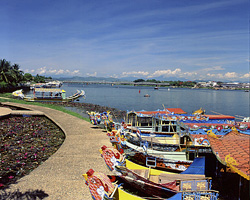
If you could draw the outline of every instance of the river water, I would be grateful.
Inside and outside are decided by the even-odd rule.
[[[133,110],[137,111],[144,110],[154,110],[168,108],[181,108],[186,112],[190,113],[202,107],[206,110],[206,114],[213,114],[220,113],[237,117],[241,116],[245,117],[250,116],[249,111],[250,105],[249,107],[250,92],[246,92],[243,90],[221,90],[199,89],[193,89],[171,88],[161,87],[155,91],[154,87],[138,86],[107,85],[93,84],[86,85],[78,84],[64,84],[61,88],[65,90],[67,97],[75,93],[77,89],[84,90],[86,93],[86,99],[81,98],[78,102],[83,102],[116,108],[120,110]],[[149,97],[144,97],[145,93],[151,96]]]

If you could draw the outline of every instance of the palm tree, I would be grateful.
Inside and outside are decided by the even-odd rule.
[[[17,84],[21,82],[24,78],[23,74],[24,72],[20,70],[19,69],[19,65],[17,64],[11,65],[10,62],[9,62],[4,59],[2,60],[0,60],[0,82],[2,82],[6,85],[7,84],[9,86],[17,86]]]
[[[10,83],[7,75],[10,69],[10,62],[9,62],[4,59],[2,60],[0,60],[0,76],[1,80],[7,83]]]
[[[12,75],[15,80],[14,79],[15,83],[21,83],[19,82],[23,81],[23,76],[24,72],[20,70],[19,69],[19,65],[17,64],[15,64],[11,66],[11,71],[13,72]]]

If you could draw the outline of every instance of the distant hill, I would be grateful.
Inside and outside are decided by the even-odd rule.
[[[87,77],[73,76],[75,77],[63,77],[57,78],[59,77],[53,77],[56,79],[60,81],[99,81],[116,82],[124,81],[133,82],[133,81],[138,79],[140,78],[134,77],[126,77],[118,79],[117,78],[113,78],[109,77],[110,78],[102,77],[95,77],[91,76]],[[183,78],[169,77],[167,78],[165,77],[160,76],[158,77],[151,78],[159,81],[179,81],[177,80],[184,81],[188,81],[188,79]],[[147,80],[147,78],[143,78],[141,79]]]
[[[117,82],[122,80],[114,78],[97,77],[83,77],[75,76],[73,77],[63,77],[57,78],[57,80],[62,81],[102,81],[113,82]]]

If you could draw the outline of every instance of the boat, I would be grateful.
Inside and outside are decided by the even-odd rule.
[[[200,109],[197,110],[193,112],[194,116],[196,113],[198,115],[205,114],[205,109],[200,108]]]
[[[183,190],[182,184],[185,183],[186,187],[184,190],[191,189],[191,184],[196,185],[198,182],[200,186],[199,190],[211,190],[211,178],[205,177],[205,157],[196,158],[196,160],[184,171],[180,173],[173,173],[145,167],[136,164],[130,161],[124,159],[123,155],[121,155],[118,151],[111,148],[107,148],[106,146],[102,146],[100,150],[102,156],[106,164],[110,170],[119,174],[119,178],[121,179],[132,187],[148,195],[151,195],[156,198],[168,198],[174,195],[179,191]]]
[[[178,181],[179,186],[180,190],[178,191],[173,190],[169,189],[166,190],[167,186],[160,184],[156,191],[162,191],[161,194],[153,195],[156,193],[152,189],[150,180],[146,181],[137,180],[132,177],[126,176],[129,181],[121,182],[122,183],[116,181],[121,178],[120,176],[114,175],[107,176],[106,174],[100,172],[96,172],[92,169],[89,169],[86,174],[82,174],[85,180],[85,183],[88,187],[90,191],[91,195],[94,200],[102,200],[106,199],[113,200],[135,200],[158,199],[178,200],[199,199],[203,199],[218,200],[218,191],[211,190],[211,182],[209,179],[201,180],[196,180]],[[139,193],[143,196],[139,196],[128,192],[122,189],[123,187],[127,190],[131,190],[131,185],[135,185],[135,188],[139,188],[139,191],[147,191],[143,193]],[[164,197],[167,193],[170,198],[165,198],[160,196],[163,192]],[[126,182],[129,182],[128,187],[125,186]],[[150,190],[145,190],[150,187]],[[137,184],[133,184],[134,181]],[[149,193],[152,191],[154,193]],[[170,194],[171,191],[173,195]]]
[[[62,86],[62,82],[58,81],[50,81],[52,82],[42,83],[37,83],[30,85],[30,89],[32,90],[38,88],[60,88]]]
[[[12,96],[15,98],[18,98],[23,99],[24,97],[23,90],[21,89],[19,90],[15,90],[17,91],[12,92]]]
[[[102,200],[106,199],[113,200],[142,200],[144,199],[140,197],[129,193],[121,189],[121,185],[115,184],[117,183],[112,183],[109,177],[105,174],[100,172],[96,172],[92,169],[89,169],[87,173],[83,174],[84,180],[85,178],[85,183],[88,187],[90,191],[91,195],[94,200]]]
[[[153,111],[131,111],[127,112],[126,123],[126,128],[128,132],[135,133],[140,129],[142,136],[148,134],[155,134],[156,136],[160,136],[173,135],[174,133],[178,133],[182,130],[186,130],[185,125],[191,125],[197,128],[204,126],[211,127],[215,127],[219,126],[218,130],[222,128],[223,125],[226,129],[230,126],[234,126],[235,122],[235,117],[226,115],[210,115],[192,114],[188,114],[179,108],[166,108],[168,109]]]
[[[149,155],[139,152],[128,152],[130,153],[124,152],[123,154],[113,147],[110,147],[102,146],[100,150],[101,155],[105,161],[105,162],[110,170],[113,171],[116,165],[120,166],[133,165],[132,163],[139,164],[140,166],[149,167],[170,172],[182,172],[188,169],[193,162],[193,161],[182,160],[174,159],[168,159],[158,156],[153,155]]]
[[[185,144],[172,144],[164,143],[165,140],[162,140],[161,143],[156,143],[151,141],[143,140],[140,136],[136,137],[132,137],[134,140],[129,139],[123,131],[121,129],[117,130],[108,131],[107,134],[112,144],[119,152],[124,153],[135,156],[142,162],[147,166],[147,162],[154,162],[157,167],[166,169],[174,171],[182,171],[186,169],[192,162],[194,158],[200,155],[205,155],[212,152],[209,145],[205,140],[202,144],[194,145],[190,138],[187,135],[185,138]]]
[[[150,97],[150,95],[149,94],[145,94],[144,97]]]
[[[115,121],[114,123],[113,118],[110,111],[105,112],[101,113],[93,111],[86,111],[86,112],[89,116],[89,118],[92,124],[101,128],[105,128],[107,130],[112,130],[112,128],[115,124]]]
[[[85,97],[85,93],[84,90],[79,91],[79,90],[74,94],[70,96],[66,97],[66,91],[61,89],[55,88],[34,88],[32,96],[24,96],[24,100],[27,101],[44,102],[44,101],[55,102],[71,102],[81,97]]]

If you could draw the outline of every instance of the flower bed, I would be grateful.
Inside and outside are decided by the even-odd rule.
[[[56,152],[63,142],[65,138],[65,136],[61,129],[55,125],[52,121],[47,118],[42,116],[22,117],[17,116],[13,116],[5,119],[0,119],[0,140],[1,138],[0,147],[1,151],[0,156],[1,156],[0,165],[0,188],[2,189],[8,187],[9,184],[14,183],[20,178],[27,174],[34,169],[43,162]]]

